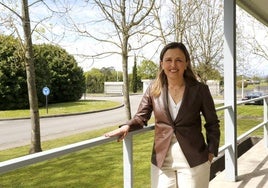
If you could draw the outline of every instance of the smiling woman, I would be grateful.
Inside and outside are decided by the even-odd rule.
[[[113,108],[120,107],[121,104],[119,102],[102,100],[80,100],[82,101],[65,103],[49,104],[48,107],[48,113],[47,115],[45,107],[39,109],[41,117],[42,116],[48,116],[52,115],[54,116],[59,115],[64,115],[80,113],[90,113],[102,110],[112,109]],[[22,110],[16,110],[0,111],[0,119],[19,118],[28,118],[29,116],[29,109],[26,109]]]

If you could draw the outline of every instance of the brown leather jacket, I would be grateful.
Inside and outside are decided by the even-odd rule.
[[[152,96],[150,92],[151,86],[149,86],[141,101],[137,112],[133,118],[126,123],[131,126],[129,131],[142,128],[150,118],[153,110],[155,118],[155,136],[151,162],[156,166],[161,167],[168,151],[173,133],[175,133],[182,150],[190,166],[193,167],[208,161],[208,152],[213,153],[216,157],[218,154],[219,141],[220,137],[219,122],[215,109],[214,102],[207,85],[201,83],[196,81],[186,81],[186,86],[180,109],[175,120],[173,121],[170,114],[168,106],[168,93],[167,88],[163,88],[160,96],[156,98]],[[204,126],[206,135],[206,142],[202,132],[202,122],[200,113],[203,114],[205,122]]]

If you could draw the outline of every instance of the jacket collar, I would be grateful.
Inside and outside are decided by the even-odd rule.
[[[163,101],[164,107],[164,112],[166,112],[168,117],[169,117],[169,121],[173,124],[177,122],[181,121],[184,115],[187,111],[188,106],[187,108],[188,103],[187,101],[189,100],[187,96],[189,96],[190,91],[192,87],[198,84],[198,81],[190,79],[185,79],[185,90],[183,96],[181,105],[178,113],[174,121],[172,119],[169,109],[168,104],[169,106],[168,97],[168,90],[167,85],[164,86],[162,92],[162,97],[161,95]]]

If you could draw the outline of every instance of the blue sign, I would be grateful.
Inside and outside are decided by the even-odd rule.
[[[50,93],[50,89],[48,87],[44,87],[42,90],[43,94],[46,96],[48,96]]]

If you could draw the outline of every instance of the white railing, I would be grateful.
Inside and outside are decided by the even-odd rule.
[[[110,142],[114,141],[118,138],[112,137],[114,138],[109,138],[102,136],[96,138],[76,143],[41,152],[24,156],[1,162],[0,163],[0,174],[2,174],[26,166],[57,157],[77,151],[88,148],[101,145]],[[132,188],[133,186],[133,135],[139,134],[150,131],[154,130],[154,124],[144,128],[136,131],[130,132],[123,142],[123,148],[124,182],[124,188]],[[268,112],[267,108],[268,104],[268,96],[264,96],[262,97],[245,101],[239,102],[238,105],[245,104],[245,103],[259,100],[263,100],[264,113],[263,116],[263,122],[257,125],[245,133],[240,136],[237,141],[242,139],[254,131],[264,126],[264,139],[267,148],[268,146],[267,142],[268,130]],[[225,139],[225,144],[219,148],[219,152],[225,151],[234,158],[236,155],[232,149],[231,141]],[[231,106],[224,106],[217,108],[217,111],[224,110],[228,113],[232,113],[231,110]],[[225,166],[225,168],[237,168],[230,166]],[[228,125],[225,125],[225,129],[228,129]]]
[[[241,141],[242,140],[253,132],[262,127],[268,124],[267,115],[268,117],[267,110],[267,104],[266,100],[268,99],[268,96],[263,96],[258,98],[247,100],[241,101],[236,104],[239,105],[240,105],[255,101],[262,100],[264,101],[263,105],[264,107],[263,122],[255,126],[246,132],[241,135],[237,138],[237,142]],[[219,148],[219,152],[223,152],[225,150],[229,148],[227,147],[231,147],[231,144],[227,142],[227,144],[225,141],[225,144]],[[228,106],[223,106],[219,107],[216,109],[217,111],[226,110],[230,110],[232,106],[230,105]],[[267,146],[268,148],[268,145]]]
[[[238,176],[237,171],[237,143],[244,138],[249,135],[249,134],[262,127],[264,127],[264,135],[263,137],[265,145],[268,148],[268,115],[268,95],[257,98],[238,102],[237,105],[240,105],[255,101],[263,100],[263,122],[255,126],[245,133],[241,135],[237,138],[236,126],[237,126],[236,116],[233,108],[232,105],[220,107],[221,108],[217,108],[217,110],[225,110],[225,117],[229,118],[228,124],[227,121],[224,122],[225,126],[224,125],[225,137],[225,144],[219,148],[219,152],[225,152],[225,164],[226,176],[226,180],[231,181],[236,181]]]

